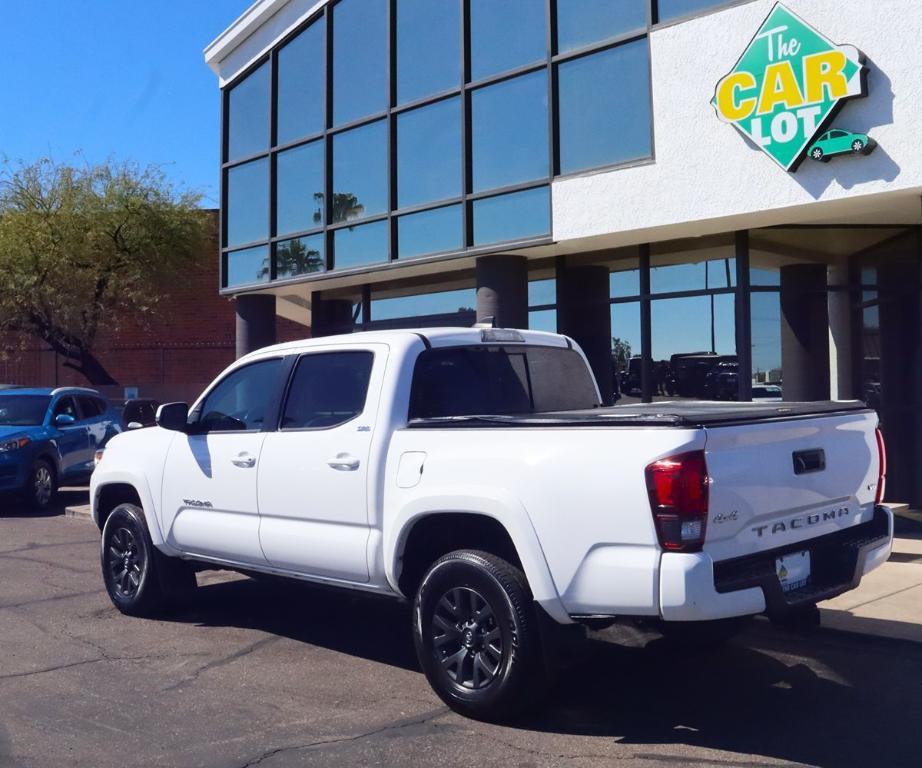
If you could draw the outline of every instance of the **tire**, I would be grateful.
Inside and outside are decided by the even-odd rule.
[[[704,651],[722,646],[744,629],[749,617],[734,618],[705,621],[677,622],[668,622],[662,621],[658,623],[658,628],[668,643],[677,645],[683,648]]]
[[[41,458],[34,462],[30,471],[26,487],[23,492],[24,500],[28,507],[37,511],[45,511],[53,505],[57,494],[57,479],[54,467],[47,459]]]
[[[812,150],[810,154],[812,159],[818,161],[824,161],[824,154],[823,150],[817,147]]]
[[[416,595],[413,614],[413,632],[418,660],[431,686],[443,701],[456,712],[475,719],[494,722],[508,721],[535,702],[545,683],[537,621],[527,580],[521,571],[497,556],[481,551],[462,550],[446,554],[434,563],[424,577]]]
[[[103,527],[101,545],[101,566],[103,578],[109,598],[118,610],[127,615],[147,617],[156,615],[177,604],[190,593],[196,584],[194,571],[188,563],[164,555],[153,545],[141,509],[134,504],[121,504],[110,513]]]
[[[864,143],[860,140],[856,139],[851,146],[853,152],[857,153],[861,153],[865,148]]]

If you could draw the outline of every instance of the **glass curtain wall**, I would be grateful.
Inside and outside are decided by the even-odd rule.
[[[648,33],[656,8],[647,0],[340,0],[330,3],[224,90],[222,162],[222,286],[227,289],[341,269],[373,267],[394,260],[463,253],[466,249],[546,241],[551,230],[549,181],[558,175],[651,160],[653,153]]]

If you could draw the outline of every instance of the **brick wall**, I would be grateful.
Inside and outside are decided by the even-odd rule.
[[[194,399],[220,371],[234,360],[235,336],[235,313],[233,300],[218,295],[218,239],[212,238],[198,259],[169,285],[155,310],[144,318],[121,316],[118,330],[99,329],[95,352],[119,386],[102,388],[109,397],[121,398],[125,387],[138,387],[141,397],[152,397],[161,401]],[[88,385],[80,374],[64,366],[64,359],[38,340],[26,337],[24,350],[18,338],[0,338],[0,382],[38,386]],[[277,330],[279,342],[310,336],[310,329],[278,317]]]

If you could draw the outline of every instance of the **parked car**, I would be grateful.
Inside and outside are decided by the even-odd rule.
[[[604,407],[584,354],[567,337],[539,332],[484,328],[368,332],[271,346],[244,357],[222,373],[191,408],[182,402],[160,406],[157,428],[125,432],[112,440],[91,480],[92,514],[102,533],[101,575],[113,605],[128,615],[152,615],[195,586],[195,569],[216,567],[283,576],[412,601],[413,636],[420,665],[437,694],[456,711],[479,718],[503,719],[534,701],[561,634],[618,617],[656,619],[669,631],[716,640],[737,628],[729,619],[762,613],[778,618],[815,610],[815,603],[856,587],[864,574],[888,560],[892,538],[892,513],[882,502],[885,466],[876,415],[859,403],[676,403]]]
[[[120,421],[123,430],[150,427],[156,425],[156,412],[160,404],[158,400],[146,398],[135,398],[127,400],[122,404],[116,406],[115,410],[119,413]]]
[[[845,154],[870,154],[878,144],[866,134],[853,133],[839,129],[833,129],[824,133],[809,149],[809,156],[814,160],[824,162],[835,156]]]
[[[762,402],[783,402],[783,391],[780,385],[773,384],[752,385],[752,399]]]
[[[58,487],[63,484],[87,482],[94,467],[94,452],[105,445],[111,437],[121,431],[117,416],[103,397],[96,390],[81,388],[18,388],[0,391],[0,490],[20,493],[28,504],[37,509],[47,508],[53,501]]]

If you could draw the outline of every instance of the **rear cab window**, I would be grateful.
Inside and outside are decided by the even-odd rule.
[[[594,381],[583,358],[573,349],[533,345],[474,345],[461,347],[435,348],[422,352],[415,365],[411,390],[409,419],[442,418],[456,416],[529,414],[594,408],[600,405]]]

